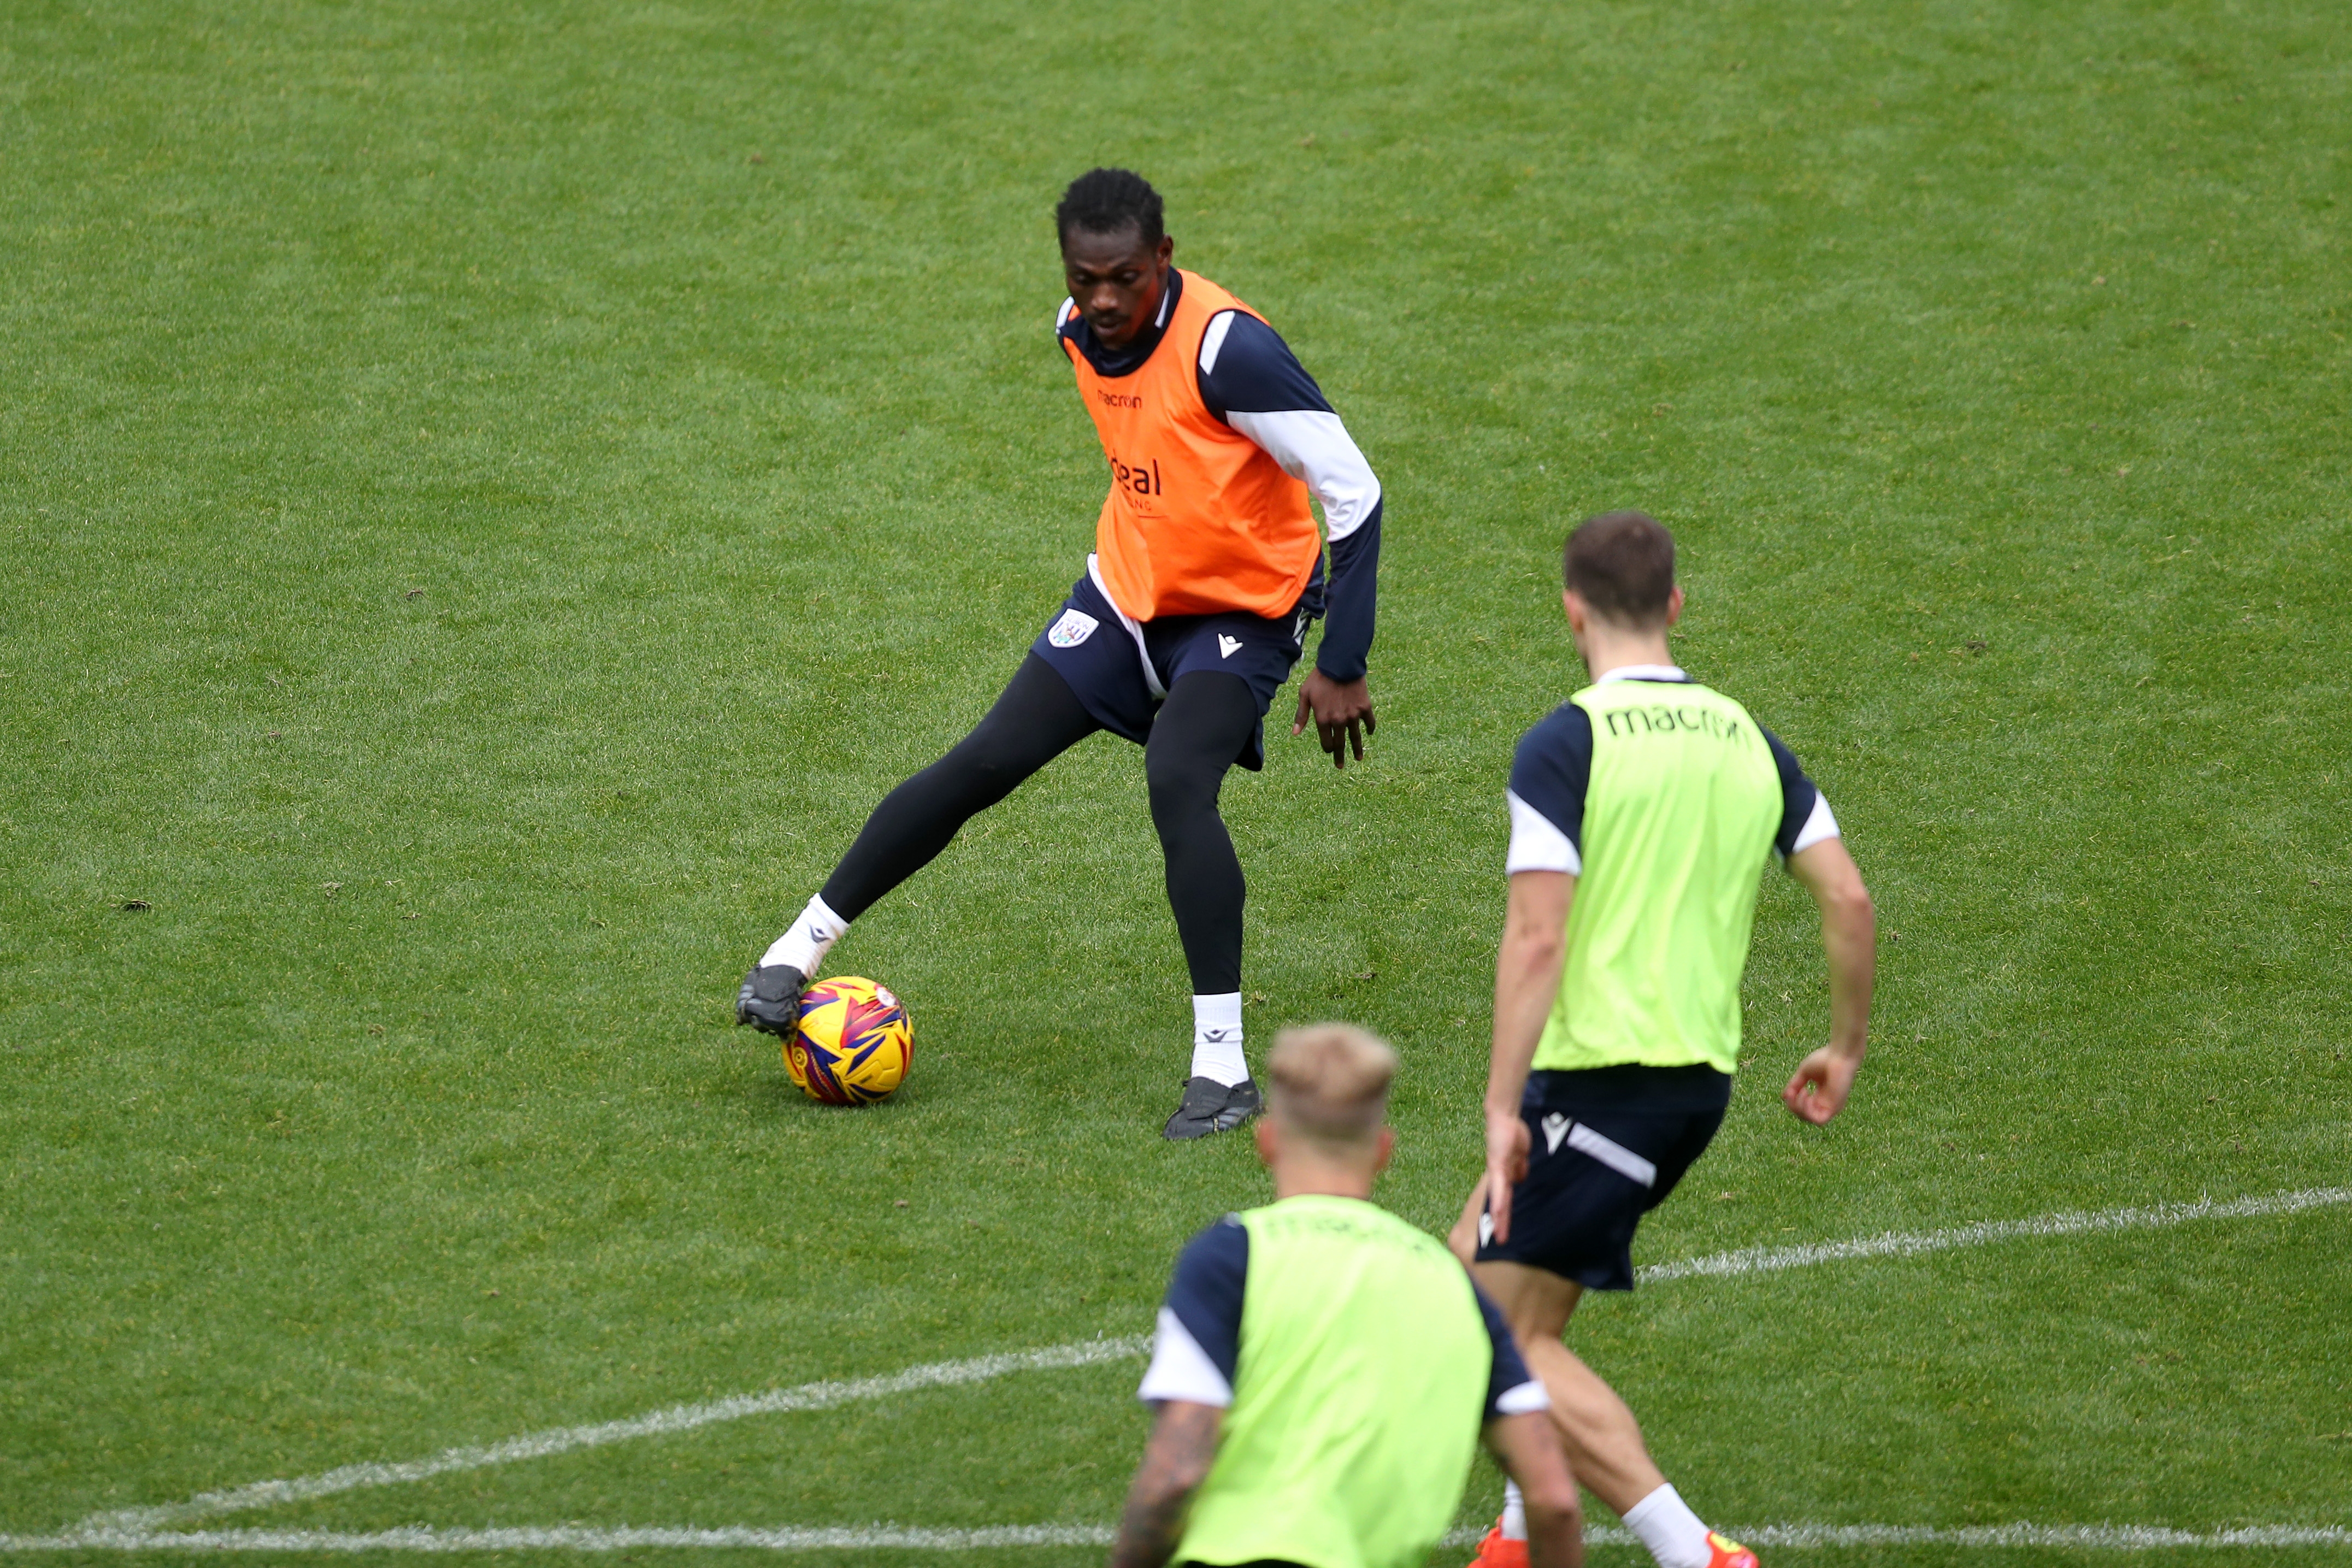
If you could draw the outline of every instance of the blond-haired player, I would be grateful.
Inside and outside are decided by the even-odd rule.
[[[1365,1031],[1335,1023],[1284,1031],[1269,1058],[1271,1113],[1256,1126],[1257,1151],[1275,1176],[1275,1203],[1221,1219],[1189,1243],[1175,1268],[1140,1396],[1157,1407],[1153,1429],[1129,1493],[1112,1562],[1116,1568],[1158,1568],[1168,1562],[1328,1568],[1418,1568],[1453,1519],[1476,1446],[1484,1438],[1525,1495],[1534,1561],[1544,1568],[1569,1568],[1581,1558],[1576,1489],[1545,1412],[1544,1388],[1529,1375],[1500,1316],[1441,1244],[1369,1201],[1394,1143],[1384,1112],[1398,1058]]]

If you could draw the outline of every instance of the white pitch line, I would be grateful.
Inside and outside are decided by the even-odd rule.
[[[456,1447],[417,1461],[354,1464],[308,1477],[267,1480],[166,1504],[96,1514],[56,1539],[136,1535],[193,1520],[471,1470],[768,1414],[816,1409],[928,1388],[975,1384],[1020,1371],[1076,1367],[1141,1356],[1150,1348],[1146,1338],[1131,1337],[1092,1341],[912,1367],[895,1373],[851,1381],[829,1381],[670,1408],[616,1421],[530,1433],[490,1445]],[[1783,1247],[1752,1247],[1643,1269],[1642,1282],[1768,1272],[1847,1259],[1913,1255],[2014,1238],[2161,1227],[2200,1219],[2274,1215],[2352,1202],[2352,1187],[2306,1189],[2259,1197],[2057,1214],[2018,1221],[1990,1221],[1929,1233],[1893,1233],[1852,1241]],[[0,1536],[0,1551],[9,1542],[52,1539]]]
[[[1948,1545],[1979,1548],[2015,1547],[2097,1549],[2135,1552],[2182,1548],[2278,1548],[2300,1546],[2352,1546],[2352,1529],[2337,1526],[2259,1526],[2199,1531],[2155,1526],[2104,1525],[2010,1525],[1957,1527],[1790,1524],[1757,1527],[1732,1534],[1745,1544],[1794,1548],[1830,1546]]]
[[[1078,1367],[1140,1356],[1149,1346],[1141,1337],[1121,1337],[913,1366],[894,1373],[856,1380],[825,1381],[695,1405],[677,1405],[629,1418],[525,1434],[488,1446],[454,1447],[425,1458],[398,1463],[360,1463],[306,1477],[267,1480],[195,1496],[176,1503],[100,1513],[72,1528],[69,1535],[139,1534],[175,1522],[471,1470],[644,1437],[671,1434],[760,1415],[821,1409],[914,1391],[981,1383],[1016,1372]]]
[[[1939,1231],[1888,1234],[1849,1241],[1777,1247],[1752,1247],[1640,1269],[1638,1278],[1642,1283],[1659,1283],[1680,1279],[1769,1272],[1834,1261],[1892,1256],[1910,1256],[2010,1239],[2166,1227],[2205,1218],[2229,1218],[2288,1214],[2312,1208],[2352,1204],[2352,1188],[2331,1186],[2221,1202],[2210,1199],[2092,1212],[2064,1212],[2022,1220],[1982,1222]]]
[[[372,1532],[291,1530],[70,1533],[44,1537],[0,1536],[0,1552],[77,1551],[341,1553],[375,1552],[440,1553],[510,1551],[597,1552],[653,1549],[967,1551],[1020,1547],[1106,1547],[1116,1532],[1108,1526],[1055,1525],[939,1529],[876,1524],[837,1527],[585,1527],[442,1528],[413,1526]],[[1876,1546],[2091,1549],[2126,1552],[2223,1548],[2352,1547],[2352,1529],[2336,1526],[2261,1526],[2200,1531],[2156,1526],[2012,1524],[1988,1526],[1781,1524],[1740,1528],[1729,1533],[1750,1545],[1787,1548]],[[1622,1528],[1600,1527],[1586,1531],[1587,1544],[1614,1548],[1636,1544]],[[1446,1536],[1445,1545],[1468,1545],[1478,1532],[1458,1530]]]

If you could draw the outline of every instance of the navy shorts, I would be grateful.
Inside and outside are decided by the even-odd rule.
[[[1094,557],[1088,556],[1088,574],[1078,579],[1065,604],[1031,647],[1065,679],[1087,711],[1105,730],[1139,744],[1147,742],[1156,711],[1178,679],[1200,669],[1235,674],[1251,688],[1262,721],[1237,760],[1245,769],[1260,770],[1264,760],[1263,718],[1300,657],[1312,612],[1303,604],[1283,618],[1266,618],[1243,612],[1167,616],[1139,624],[1115,607],[1096,576]]]
[[[1642,1216],[1663,1201],[1707,1146],[1725,1118],[1731,1077],[1702,1064],[1671,1068],[1631,1065],[1570,1071],[1538,1071],[1530,1074],[1521,1110],[1532,1137],[1528,1172],[1512,1194],[1510,1237],[1501,1245],[1491,1241],[1491,1226],[1482,1217],[1477,1261],[1507,1261],[1549,1271],[1595,1290],[1626,1290],[1635,1283],[1630,1247]]]

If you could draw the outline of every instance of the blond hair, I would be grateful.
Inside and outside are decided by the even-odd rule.
[[[1285,1127],[1326,1145],[1350,1146],[1370,1142],[1383,1123],[1389,1091],[1400,1063],[1393,1049],[1366,1030],[1343,1023],[1323,1023],[1282,1030],[1266,1062],[1272,1083],[1272,1113]]]

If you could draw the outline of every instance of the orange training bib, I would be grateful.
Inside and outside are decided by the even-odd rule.
[[[1228,309],[1257,313],[1200,275],[1184,271],[1180,297],[1160,342],[1139,369],[1124,376],[1102,377],[1066,340],[1061,340],[1111,468],[1112,484],[1098,519],[1096,551],[1102,579],[1115,605],[1139,622],[1163,616],[1241,610],[1272,618],[1288,612],[1308,583],[1322,547],[1305,484],[1285,472],[1263,448],[1212,415],[1200,396],[1196,368],[1203,337],[1213,316]]]

